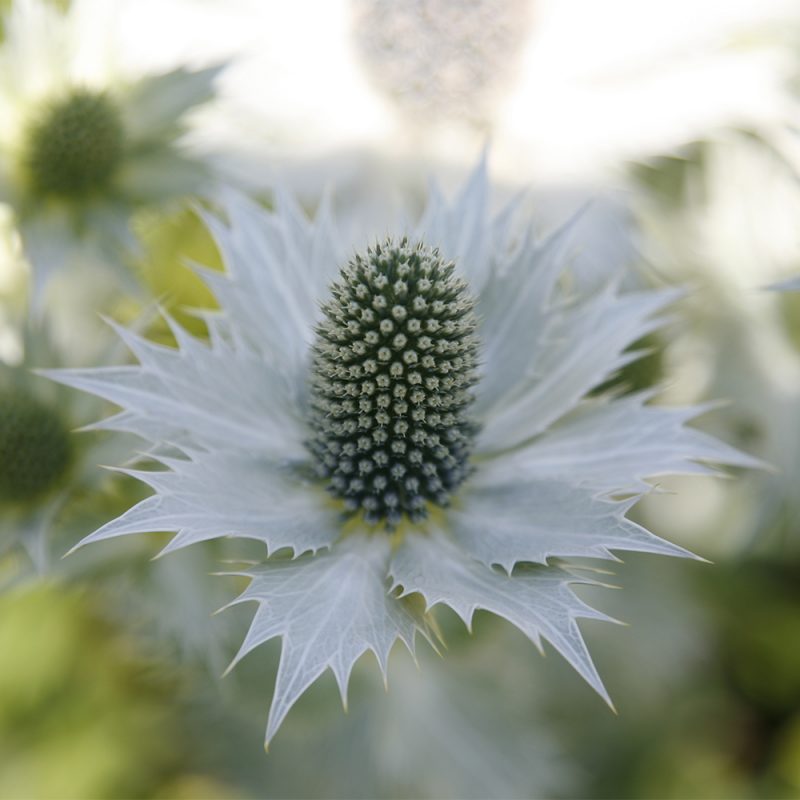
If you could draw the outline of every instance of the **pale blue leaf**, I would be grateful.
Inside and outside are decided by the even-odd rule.
[[[247,341],[277,368],[301,382],[307,363],[308,350],[314,335],[314,324],[318,321],[321,284],[327,285],[339,263],[339,250],[334,241],[330,225],[313,226],[300,217],[300,212],[281,195],[279,200],[287,210],[279,215],[270,214],[237,192],[226,191],[220,201],[228,222],[205,212],[203,217],[216,242],[226,266],[227,274],[202,269],[201,276],[225,310],[237,338]]]
[[[291,707],[305,690],[328,668],[333,672],[345,703],[348,682],[353,665],[367,650],[374,653],[385,677],[389,653],[398,638],[413,652],[415,632],[420,624],[402,602],[388,593],[387,569],[390,552],[389,537],[357,535],[343,541],[330,551],[313,557],[302,557],[292,561],[273,561],[241,573],[253,580],[235,603],[254,601],[259,604],[249,632],[233,664],[256,647],[276,637],[282,638],[281,658],[266,733],[267,742],[273,737]]]
[[[640,492],[650,490],[647,478],[672,474],[718,474],[712,463],[751,468],[764,467],[760,461],[686,424],[707,411],[709,407],[669,407],[645,404],[652,393],[641,393],[613,400],[603,399],[588,402],[567,419],[547,431],[527,446],[500,455],[483,464],[481,477],[484,483],[499,486],[515,481],[559,479],[599,491],[621,493]]]
[[[508,375],[506,391],[486,413],[477,445],[477,452],[490,453],[518,446],[540,433],[575,407],[585,394],[637,355],[624,352],[631,343],[663,324],[655,315],[680,295],[675,291],[617,293],[612,286],[606,291],[576,306],[559,310],[534,340],[523,338],[505,341],[505,349],[527,351],[527,365]],[[489,375],[508,366],[492,362]]]
[[[429,608],[439,604],[447,605],[455,611],[470,628],[475,610],[483,609],[507,620],[517,627],[541,649],[541,640],[546,639],[610,705],[610,700],[591,659],[576,622],[580,618],[610,621],[608,617],[584,604],[570,588],[569,584],[583,582],[579,578],[558,567],[528,567],[510,576],[485,565],[467,555],[440,532],[422,535],[409,532],[393,556],[389,571],[396,587],[402,587],[402,595],[420,593]]]
[[[577,228],[576,216],[541,242],[537,242],[533,226],[527,225],[516,243],[497,264],[488,283],[478,297],[479,330],[482,346],[482,360],[485,365],[480,383],[476,389],[476,413],[485,414],[515,386],[536,357],[539,342],[543,341],[546,330],[553,327],[563,309],[554,307],[554,290],[558,279],[568,264],[568,255],[576,246],[574,235]]]
[[[123,97],[121,106],[126,134],[134,145],[175,136],[182,132],[183,115],[190,109],[211,99],[214,93],[213,84],[223,67],[215,66],[193,71],[181,67],[169,72],[145,77],[133,85]]]
[[[159,431],[162,439],[172,439],[179,443],[188,433],[195,444],[226,449],[253,449],[276,460],[305,459],[307,452],[303,444],[306,433],[292,385],[256,355],[218,343],[213,348],[189,335],[174,323],[172,329],[178,339],[179,349],[158,345],[116,325],[116,330],[140,362],[140,366],[132,366],[46,371],[48,376],[69,386],[98,395],[124,408],[124,414],[107,421],[106,427],[125,430],[145,436]]]
[[[444,257],[456,261],[460,272],[469,280],[473,290],[480,291],[488,278],[493,255],[492,224],[489,212],[489,184],[487,166],[487,154],[485,150],[477,165],[456,197],[451,203],[446,200],[436,185],[432,184],[426,208],[421,219],[413,233],[413,237],[431,246],[439,247]]]
[[[460,498],[447,513],[454,541],[473,557],[488,565],[500,565],[510,573],[517,562],[534,562],[545,564],[550,557],[580,557],[613,559],[612,550],[648,552],[676,556],[692,556],[689,552],[654,535],[624,516],[638,497],[623,501],[614,501],[598,497],[595,491],[560,480],[542,479],[491,485],[482,480],[482,472],[471,485],[466,486]]]
[[[223,452],[195,452],[190,459],[160,457],[166,470],[119,470],[149,485],[156,492],[82,540],[78,546],[134,533],[172,531],[177,534],[163,550],[167,552],[207,540],[226,537],[240,537],[262,541],[270,552],[289,547],[296,555],[330,546],[339,534],[338,512],[332,508],[324,491],[303,481],[287,469],[282,469],[257,457]]]

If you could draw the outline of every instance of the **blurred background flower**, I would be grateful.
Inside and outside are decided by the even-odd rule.
[[[97,274],[82,277],[90,286],[114,268],[123,279],[136,242],[129,225],[132,214],[140,207],[168,205],[209,186],[210,175],[202,161],[190,155],[179,142],[187,127],[186,113],[213,96],[212,84],[219,68],[191,71],[181,67],[157,74],[141,74],[124,57],[125,36],[120,36],[114,6],[89,0],[77,0],[65,10],[43,0],[22,0],[14,3],[3,21],[4,39],[0,46],[0,201],[11,207],[32,272],[31,302],[40,310],[45,289],[53,276],[70,267],[94,267]]]

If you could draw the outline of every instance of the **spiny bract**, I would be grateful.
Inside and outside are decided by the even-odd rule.
[[[330,290],[334,298],[323,306],[325,320],[318,326],[312,366],[312,413],[310,423],[314,436],[310,443],[319,475],[330,480],[329,487],[351,513],[363,509],[367,523],[385,522],[391,530],[406,514],[415,523],[426,517],[426,501],[443,507],[466,477],[475,424],[468,419],[478,342],[474,333],[477,324],[466,282],[454,275],[455,264],[445,261],[435,249],[403,240],[397,245],[390,239],[367,250],[366,256],[356,255]]]

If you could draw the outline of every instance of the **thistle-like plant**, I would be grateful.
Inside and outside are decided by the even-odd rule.
[[[19,340],[21,360],[17,363],[0,362],[0,561],[9,554],[20,567],[4,568],[0,587],[31,574],[31,569],[38,574],[50,573],[54,566],[53,551],[61,549],[77,532],[66,520],[68,507],[75,498],[98,491],[107,478],[97,464],[126,457],[132,444],[123,437],[103,435],[79,439],[71,431],[91,422],[103,410],[103,403],[96,398],[78,395],[32,373],[32,369],[42,365],[55,366],[65,363],[60,350],[46,325],[26,321],[14,332]],[[19,553],[25,553],[26,559],[16,558]]]
[[[518,202],[491,217],[485,164],[481,164],[452,203],[434,188],[419,224],[396,230],[356,253],[339,244],[331,211],[324,205],[310,222],[291,198],[279,192],[269,213],[235,193],[225,197],[222,215],[206,217],[228,269],[227,274],[200,269],[222,310],[204,315],[210,339],[200,341],[172,322],[177,348],[160,346],[122,328],[118,332],[138,359],[137,365],[56,372],[56,380],[103,397],[123,408],[102,426],[137,434],[147,440],[164,469],[130,472],[153,489],[153,495],[84,539],[82,544],[143,531],[176,531],[165,552],[219,537],[244,537],[265,543],[267,560],[242,572],[251,582],[235,603],[256,602],[255,618],[234,663],[270,638],[281,637],[282,653],[266,732],[269,741],[296,699],[329,667],[344,697],[353,663],[366,651],[373,651],[383,671],[397,639],[413,650],[416,631],[428,636],[431,607],[449,605],[469,626],[476,609],[486,609],[519,627],[538,646],[548,640],[604,699],[609,700],[577,626],[580,618],[608,619],[575,596],[571,584],[593,581],[569,559],[614,559],[613,551],[640,551],[677,556],[691,555],[627,519],[626,513],[650,487],[644,478],[667,473],[711,473],[710,462],[752,466],[753,460],[685,424],[705,409],[650,406],[648,392],[624,396],[588,394],[636,356],[625,348],[661,324],[659,314],[678,294],[671,290],[622,293],[615,282],[587,297],[570,292],[567,278],[573,223],[538,242]]]
[[[192,71],[180,68],[161,74],[139,75],[120,58],[120,53],[109,45],[109,31],[97,31],[98,18],[109,22],[112,6],[90,0],[76,0],[65,13],[44,0],[18,0],[2,21],[6,39],[0,45],[0,201],[12,207],[34,277],[32,299],[38,304],[49,278],[65,266],[90,263],[117,267],[125,278],[125,261],[137,244],[130,227],[131,214],[143,207],[160,206],[205,188],[209,175],[205,165],[182,147],[187,113],[212,97],[212,82],[219,68]]]

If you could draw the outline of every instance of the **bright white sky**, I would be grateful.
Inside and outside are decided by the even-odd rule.
[[[791,29],[800,32],[800,3],[788,0],[533,0],[533,21],[518,76],[498,110],[492,128],[493,164],[497,171],[521,179],[572,180],[599,176],[623,159],[661,152],[727,124],[774,122],[791,114],[782,85],[793,66],[787,50],[773,43]],[[143,60],[159,64],[176,57],[202,61],[230,53],[240,58],[223,83],[226,97],[218,112],[205,118],[207,137],[221,145],[246,151],[254,161],[288,157],[317,158],[361,149],[391,155],[420,154],[450,162],[472,162],[483,137],[463,125],[422,132],[408,128],[388,99],[372,86],[352,46],[349,0],[126,0],[124,23]]]

